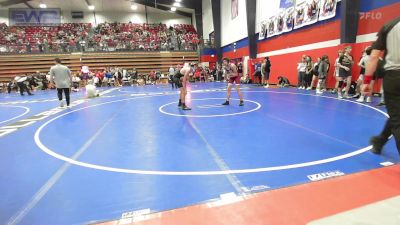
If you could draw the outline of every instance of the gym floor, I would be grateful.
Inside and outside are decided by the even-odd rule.
[[[289,191],[288,187],[302,188],[306,185],[323,184],[327,182],[348,182],[342,185],[353,186],[345,179],[358,174],[375,173],[376,169],[400,171],[397,166],[388,166],[399,163],[400,159],[393,140],[389,141],[382,155],[375,155],[369,152],[369,137],[378,134],[382,129],[387,116],[384,108],[374,108],[380,99],[375,98],[372,104],[357,103],[353,100],[339,100],[329,93],[319,97],[313,92],[291,88],[286,89],[264,88],[248,85],[241,87],[245,97],[245,107],[238,107],[239,101],[234,89],[230,106],[221,106],[225,99],[226,83],[198,83],[190,85],[187,105],[192,107],[192,111],[182,111],[177,108],[178,92],[167,85],[101,89],[102,97],[86,99],[83,91],[72,94],[72,108],[59,109],[55,91],[41,91],[32,96],[20,96],[16,94],[0,94],[0,188],[1,192],[0,209],[0,224],[61,225],[98,223],[103,221],[118,220],[115,224],[129,224],[134,221],[134,215],[144,211],[153,213],[205,204],[213,204],[224,199],[263,195],[267,198],[278,189]],[[335,185],[328,183],[326,188],[334,191]],[[320,182],[315,181],[337,176],[343,176]],[[240,221],[231,222],[225,224],[247,224]],[[221,214],[229,221],[230,214]],[[275,201],[274,205],[290,203]]]

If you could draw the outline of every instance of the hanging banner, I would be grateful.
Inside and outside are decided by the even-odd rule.
[[[285,24],[284,17],[285,19],[285,11],[281,11],[277,17],[276,19],[276,23],[277,35],[282,34],[283,32],[283,31]]]
[[[267,23],[267,28],[268,26],[267,30],[268,28],[267,37],[269,38],[273,36],[277,35],[276,17],[274,15],[272,18],[271,16]]]
[[[298,3],[295,8],[294,27],[294,29],[297,29],[303,27],[305,24],[306,15],[306,11],[307,5],[305,1],[301,1],[303,2]]]
[[[61,9],[57,8],[37,9],[13,8],[9,8],[9,22],[10,26],[58,26],[61,22]]]
[[[266,36],[267,28],[267,21],[262,21],[260,25],[259,40],[263,40]]]
[[[304,22],[303,26],[308,25],[310,25],[315,23],[318,21],[318,17],[320,8],[320,0],[307,0],[306,7],[306,13]]]
[[[284,23],[283,32],[289,32],[293,30],[294,20],[294,7],[289,7],[291,8],[287,8],[284,13]]]
[[[319,21],[326,20],[335,17],[336,15],[337,0],[321,0],[320,2],[320,6]]]

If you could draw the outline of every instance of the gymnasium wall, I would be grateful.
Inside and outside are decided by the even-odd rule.
[[[207,49],[202,49],[200,53],[200,61],[203,62],[207,62],[214,63],[217,61],[216,50],[214,49],[205,48]]]
[[[2,10],[0,10],[0,23],[6,23],[8,26],[8,11]]]
[[[95,12],[96,18],[93,12],[84,12],[84,19],[75,19],[71,18],[71,11],[62,11],[62,23],[89,23],[96,24],[106,22],[124,22],[126,23],[130,21],[134,23],[146,23],[146,14],[142,13],[126,12]],[[185,17],[171,13],[155,9],[148,8],[148,23],[155,23],[176,24],[191,24],[193,18]],[[4,23],[8,24],[8,10],[0,10],[0,23]]]
[[[296,64],[303,54],[309,55],[314,58],[325,54],[329,56],[332,64],[335,60],[338,50],[343,48],[346,44],[340,45],[340,25],[341,21],[339,16],[325,23],[321,23],[283,35],[258,43],[258,53],[259,60],[266,56],[270,57],[273,64],[271,82],[276,83],[278,76],[283,75],[287,76],[293,84],[297,84],[297,73]],[[359,58],[360,60],[362,50],[376,39],[376,34],[385,23],[399,15],[400,6],[400,2],[393,0],[375,0],[365,1],[361,1],[359,26],[358,30],[357,43],[351,45],[353,48],[353,55],[356,63],[352,69],[353,73],[353,79],[357,79],[359,74],[360,69],[357,65]],[[330,87],[334,86],[335,80],[333,76],[329,76],[328,83]],[[333,70],[331,70],[329,75],[333,75]],[[379,90],[379,83],[375,89]],[[340,16],[340,7],[337,12]]]
[[[314,59],[325,54],[328,55],[332,64],[337,56],[337,51],[347,45],[345,44],[340,44],[340,30],[341,20],[340,3],[338,3],[337,14],[335,18],[325,21],[319,22],[313,25],[304,27],[285,34],[266,39],[258,42],[258,61],[265,57],[269,56],[272,62],[271,82],[276,84],[278,76],[283,75],[288,77],[292,84],[297,84],[297,72],[296,65],[303,54],[309,55]],[[351,44],[355,61],[360,59],[362,50],[376,39],[376,35],[380,28],[388,21],[399,16],[400,4],[399,0],[361,0],[360,17],[358,30],[357,43]],[[240,58],[248,56],[248,39],[246,37],[232,42],[223,47],[223,56],[231,58]],[[257,17],[256,22],[260,22],[270,16],[264,15],[259,15],[259,11],[264,13],[268,8],[264,0],[259,0],[258,3]],[[357,80],[360,69],[357,65],[358,61],[352,69],[353,73],[353,78]],[[333,76],[333,70],[331,70],[328,82],[328,86],[333,87],[335,80]],[[249,69],[248,73],[251,75],[253,71],[252,62],[249,62]],[[275,7],[275,0],[268,2],[268,6]],[[206,54],[201,57],[207,59]],[[375,90],[379,90],[378,83]]]
[[[269,1],[261,0],[257,0],[256,24],[256,33],[260,32],[260,26],[261,22],[266,20],[273,16],[274,16],[279,12],[280,6],[280,0],[267,0]]]
[[[225,46],[247,37],[247,31],[246,4],[246,0],[238,0],[238,16],[232,20],[231,11],[231,0],[222,0],[221,3],[221,46]]]
[[[202,0],[203,21],[203,32],[202,36],[206,39],[209,39],[209,34],[213,32],[214,30],[212,14],[211,0]]]

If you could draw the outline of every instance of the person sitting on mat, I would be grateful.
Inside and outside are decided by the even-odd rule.
[[[290,80],[289,82],[288,78],[281,76],[279,76],[278,79],[278,87],[280,88],[289,87],[290,85]]]

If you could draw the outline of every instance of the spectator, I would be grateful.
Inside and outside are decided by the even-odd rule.
[[[278,87],[281,88],[288,87],[290,86],[290,82],[289,82],[288,78],[281,76],[279,76],[278,79]]]
[[[313,67],[312,58],[309,56],[307,56],[306,59],[306,64],[305,81],[305,87],[307,90],[311,90],[311,84],[313,73]]]
[[[325,54],[320,60],[318,67],[318,82],[316,90],[316,94],[319,95],[323,93],[322,90],[326,89],[325,88],[326,80],[329,69],[328,58]]]
[[[262,85],[265,85],[265,88],[269,88],[269,80],[271,68],[271,63],[269,57],[266,57],[262,65]]]
[[[340,67],[339,64],[339,60],[343,55],[344,54],[343,50],[339,50],[338,52],[338,56],[335,61],[335,70],[334,74],[336,81],[335,88],[332,92],[332,93],[336,93],[338,89],[339,83],[339,71]]]
[[[263,68],[261,68],[262,66],[260,62],[256,62],[254,65],[255,71],[253,75],[255,80],[254,82],[255,84],[257,79],[258,81],[258,83],[261,87],[262,85],[262,74],[261,70]]]
[[[81,49],[82,52],[85,52],[86,41],[82,38],[83,39],[79,42]]]
[[[28,53],[31,53],[32,51],[31,45],[29,41],[26,43],[26,48]]]
[[[15,86],[14,80],[10,80],[7,85],[7,93],[10,94],[12,90]]]
[[[297,67],[298,73],[298,89],[305,89],[306,85],[305,77],[306,71],[306,55],[303,55],[300,62],[299,62]]]
[[[76,74],[72,76],[72,86],[71,90],[75,92],[78,92],[80,89],[79,90],[80,84],[81,79]]]
[[[338,62],[339,70],[339,78],[338,93],[338,97],[339,99],[346,98],[351,98],[351,96],[349,96],[349,91],[351,84],[352,77],[351,76],[351,68],[354,62],[353,63],[353,58],[350,54],[352,50],[352,49],[350,46],[346,47],[344,53],[339,59],[339,64]],[[342,89],[344,82],[345,80],[347,84],[345,90],[345,94],[346,95],[342,96]]]
[[[318,77],[319,71],[319,65],[321,61],[321,59],[319,56],[317,59],[317,62],[314,63],[313,68],[313,73],[311,83],[311,85],[310,85],[308,90],[312,90],[314,86],[315,81],[319,80],[319,75]],[[326,80],[326,77],[325,78]]]
[[[174,83],[173,78],[175,74],[175,70],[173,66],[171,65],[169,69],[169,79],[173,89],[175,88],[175,81]]]

